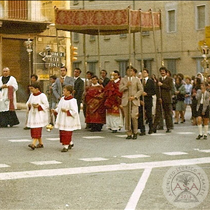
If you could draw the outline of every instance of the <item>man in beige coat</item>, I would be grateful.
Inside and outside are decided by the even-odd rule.
[[[137,72],[137,71],[134,67],[130,66],[129,65],[126,69],[126,73],[127,75],[123,78],[122,78],[119,86],[119,90],[124,93],[123,94],[122,99],[122,104],[124,113],[125,121],[125,130],[127,131],[127,135],[126,139],[137,139],[138,123],[138,114],[139,116],[138,108],[140,105],[140,99],[139,99],[143,92],[143,88],[139,78],[135,76]]]

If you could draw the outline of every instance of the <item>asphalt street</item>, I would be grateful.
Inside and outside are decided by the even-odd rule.
[[[59,133],[57,129],[54,129],[50,132],[43,128],[43,136],[44,148],[32,150],[27,145],[31,143],[30,130],[24,130],[26,113],[25,110],[18,110],[17,114],[20,121],[20,124],[11,128],[0,128],[0,209],[40,209],[51,209],[55,210],[60,209],[89,209],[94,210],[105,209],[109,210],[120,209],[146,209],[150,210],[165,209],[181,209],[177,206],[177,202],[170,202],[164,192],[167,187],[164,183],[167,173],[172,167],[187,166],[197,166],[201,168],[205,174],[204,178],[200,178],[200,183],[203,183],[205,191],[201,198],[195,193],[196,200],[196,207],[189,207],[189,200],[184,209],[210,209],[210,192],[208,180],[210,181],[210,135],[207,140],[196,140],[198,130],[196,126],[191,126],[189,109],[184,124],[175,125],[171,133],[167,134],[165,130],[161,130],[154,134],[143,136],[138,136],[138,140],[125,140],[126,135],[124,129],[114,134],[104,126],[102,132],[91,132],[85,129],[83,113],[81,112],[80,116],[83,129],[73,132],[74,147],[66,153],[61,153],[62,146],[59,142]],[[203,190],[196,184],[184,188],[180,185],[175,185],[174,190],[178,190],[182,188],[182,192],[187,189],[192,194],[192,189],[196,189]],[[186,171],[181,174],[185,175]]]

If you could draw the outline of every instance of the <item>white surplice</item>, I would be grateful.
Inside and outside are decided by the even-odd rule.
[[[8,97],[8,88],[3,88],[0,92],[0,112],[10,111],[9,110],[9,102],[10,104]],[[16,92],[18,89],[18,85],[16,79],[12,76],[10,76],[9,81],[5,84],[8,86],[13,86],[14,89],[13,94],[13,100],[14,108],[17,109],[16,96]],[[4,86],[3,85],[2,80],[2,75],[0,78],[0,87]]]
[[[54,110],[58,113],[55,124],[55,128],[57,128],[60,130],[69,131],[73,131],[79,129],[81,129],[81,125],[79,116],[78,111],[77,102],[75,98],[73,98],[69,100],[65,100],[64,97],[62,97],[58,104],[58,107]],[[66,112],[62,112],[61,109],[65,109],[69,111],[71,115],[72,116],[67,116],[67,114]]]
[[[28,117],[26,126],[32,128],[37,128],[46,126],[49,122],[49,103],[47,97],[44,93],[41,93],[41,94],[34,96],[36,95],[31,94],[26,104],[28,108],[28,104],[39,104],[42,108],[41,112],[40,110],[39,112],[38,108],[34,108],[32,105],[30,109],[28,109]]]

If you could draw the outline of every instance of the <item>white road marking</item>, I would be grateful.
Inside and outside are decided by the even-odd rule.
[[[0,168],[4,168],[9,167],[11,166],[4,164],[0,164]]]
[[[158,168],[176,166],[188,165],[205,164],[210,163],[210,157],[207,157],[203,158],[186,159],[176,160],[163,161],[147,162],[140,163],[124,164],[106,165],[94,166],[85,167],[69,168],[51,169],[41,170],[27,171],[15,172],[10,172],[0,173],[0,180],[10,180],[27,178],[44,177],[61,176],[65,175],[82,174],[94,173],[107,172],[120,171],[133,170],[137,170],[149,168]]]
[[[184,134],[188,135],[193,134],[193,135],[197,133],[193,132],[176,132],[176,134],[186,135]]]
[[[125,137],[126,139],[127,135],[115,135],[116,137],[120,137],[124,138]]]
[[[126,210],[135,210],[142,193],[145,188],[147,181],[151,173],[152,169],[153,168],[148,168],[146,169],[145,169],[136,187],[129,200],[125,209]]]
[[[61,139],[59,138],[46,138],[46,140],[53,141],[57,141]]]
[[[98,157],[94,157],[96,158],[81,158],[78,160],[88,161],[92,162],[97,161],[102,161],[107,160],[109,159]]]
[[[95,139],[104,138],[106,137],[98,136],[85,136],[82,138],[91,139]]]
[[[63,163],[58,161],[52,160],[54,161],[39,161],[31,162],[32,164],[39,165],[48,165],[55,164],[59,164]]]
[[[163,154],[172,156],[181,155],[185,155],[189,153],[181,152],[165,152]]]
[[[150,157],[149,155],[139,154],[135,155],[129,155],[121,156],[121,157],[133,159],[137,158],[141,158]]]
[[[199,152],[210,153],[210,150],[199,150]]]
[[[32,140],[26,139],[15,139],[13,140],[9,140],[7,141],[14,142],[30,142]]]
[[[152,135],[158,136],[162,136],[167,134],[161,133],[154,133],[150,134],[150,135],[154,136]]]

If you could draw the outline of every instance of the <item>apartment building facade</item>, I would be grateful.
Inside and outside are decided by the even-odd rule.
[[[205,39],[205,26],[210,25],[210,2],[206,1],[122,1],[98,1],[91,0],[87,1],[71,1],[71,9],[126,9],[129,5],[132,9],[146,11],[150,9],[153,11],[161,11],[162,30],[152,31],[145,32],[141,34],[137,33],[131,35],[131,42],[128,40],[130,39],[129,34],[99,36],[85,35],[76,33],[72,33],[72,44],[78,48],[78,60],[73,65],[80,68],[92,71],[97,75],[99,75],[99,69],[106,69],[109,73],[116,69],[120,71],[121,75],[124,76],[126,66],[128,65],[129,55],[129,44],[131,43],[132,47],[131,60],[131,64],[137,68],[140,71],[142,67],[141,59],[143,59],[144,67],[148,68],[151,74],[157,74],[162,60],[165,66],[174,74],[179,73],[190,76],[194,75],[198,72],[203,72],[204,70],[201,64],[203,58],[199,48],[198,42]],[[85,67],[84,48],[86,49],[86,58],[87,64]],[[142,47],[141,44],[141,36],[142,38]],[[84,39],[85,41],[85,48],[84,45]]]
[[[28,98],[28,85],[30,82],[30,75],[34,73],[38,75],[44,92],[49,82],[49,75],[55,74],[59,74],[60,63],[62,63],[68,67],[70,66],[70,60],[65,58],[70,57],[70,37],[69,33],[61,31],[56,31],[54,24],[54,7],[66,8],[70,9],[70,5],[69,1],[21,1],[15,0],[16,1],[9,0],[11,1],[0,1],[0,74],[1,74],[3,67],[9,67],[12,75],[16,77],[19,87],[17,94],[17,98],[18,102],[25,102]],[[25,42],[29,40],[29,43]]]

